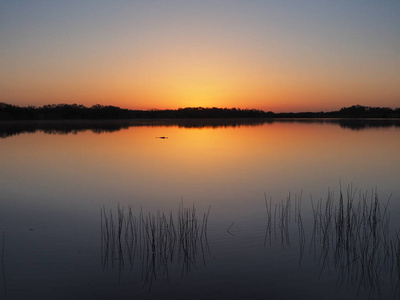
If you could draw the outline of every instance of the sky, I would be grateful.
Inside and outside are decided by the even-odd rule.
[[[133,109],[175,109],[181,107],[222,107],[253,108],[277,112],[294,111],[330,111],[353,105],[400,107],[400,0],[301,1],[233,0],[183,0],[106,1],[62,0],[0,0],[0,102],[23,106],[65,103],[91,106],[95,104],[110,105]]]

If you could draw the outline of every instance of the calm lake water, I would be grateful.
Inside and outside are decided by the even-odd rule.
[[[0,124],[0,243],[2,258],[0,288],[0,298],[13,299],[188,299],[294,299],[383,299],[400,298],[400,245],[396,230],[400,229],[400,129],[398,121],[347,122],[336,120],[285,120],[279,121],[251,120],[200,120],[196,121],[84,122],[32,122]],[[374,201],[377,194],[379,205]]]

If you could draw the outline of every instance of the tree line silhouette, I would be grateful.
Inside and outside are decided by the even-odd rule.
[[[4,103],[0,103],[0,120],[70,120],[87,119],[91,120],[110,119],[190,119],[213,118],[400,118],[400,108],[393,109],[386,107],[370,107],[358,105],[343,108],[338,111],[324,112],[275,113],[270,111],[266,112],[262,110],[254,109],[226,108],[220,108],[214,107],[210,108],[196,107],[181,108],[174,110],[135,110],[125,109],[114,106],[95,105],[90,107],[76,104],[55,104],[45,105],[41,107],[31,106],[22,107]]]

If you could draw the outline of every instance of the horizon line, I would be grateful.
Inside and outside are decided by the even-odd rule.
[[[117,108],[123,110],[148,112],[155,111],[175,111],[189,109],[202,109],[207,110],[216,109],[225,110],[223,109],[232,110],[253,111],[257,111],[266,113],[283,114],[291,114],[314,113],[324,113],[337,112],[345,108],[359,107],[360,108],[370,108],[374,109],[378,108],[395,110],[400,109],[400,106],[394,108],[386,106],[367,106],[358,104],[347,106],[342,107],[336,110],[322,111],[324,110],[314,111],[303,111],[295,112],[291,111],[287,112],[275,112],[271,110],[265,110],[257,108],[251,108],[229,107],[219,107],[215,106],[211,107],[199,106],[192,106],[173,108],[169,108],[159,109],[157,108],[139,109],[126,108],[122,107],[113,105],[95,104],[90,106],[86,106],[82,104],[74,103],[57,103],[45,104],[41,106],[30,105],[22,106],[8,103],[4,102],[0,102],[0,107],[3,105],[7,106],[11,106],[21,108],[27,108],[38,109],[43,108],[47,106],[64,106],[62,105],[71,106],[77,106],[87,108],[89,109],[99,107],[112,107]]]

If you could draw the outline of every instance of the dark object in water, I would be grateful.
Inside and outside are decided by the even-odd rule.
[[[164,139],[168,139],[168,137],[162,136],[158,137],[155,138]]]

